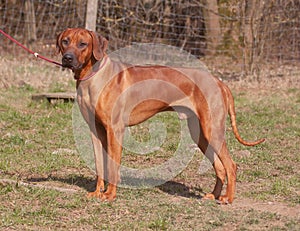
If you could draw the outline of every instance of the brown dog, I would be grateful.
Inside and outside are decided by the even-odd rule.
[[[261,143],[264,139],[253,142],[243,141],[237,130],[235,119],[234,103],[232,95],[228,87],[218,79],[213,77],[207,72],[190,68],[172,68],[164,66],[132,66],[111,60],[105,53],[108,45],[107,40],[94,32],[83,29],[68,29],[57,36],[57,49],[62,55],[62,65],[73,70],[74,77],[77,81],[77,99],[82,114],[90,128],[94,151],[97,179],[96,190],[88,194],[89,197],[95,197],[110,201],[115,199],[117,185],[120,179],[120,167],[122,148],[122,143],[125,127],[135,125],[144,121],[162,111],[176,111],[186,116],[192,138],[213,164],[217,178],[216,184],[212,193],[207,194],[204,198],[217,199],[224,203],[233,203],[236,181],[236,165],[230,157],[225,140],[225,127],[226,117],[229,113],[234,134],[240,143],[251,146]],[[227,176],[227,187],[225,195],[221,196],[221,191]],[[104,180],[108,181],[107,189],[105,190]]]

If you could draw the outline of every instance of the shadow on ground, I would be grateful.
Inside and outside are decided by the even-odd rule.
[[[27,182],[32,183],[49,182],[54,181],[59,182],[70,185],[74,185],[87,191],[90,192],[95,190],[96,183],[95,179],[93,179],[90,177],[83,176],[77,175],[78,176],[60,177],[56,176],[40,177],[30,177],[26,179]],[[190,187],[182,183],[174,181],[169,181],[161,185],[155,187],[159,189],[163,192],[171,195],[184,197],[188,198],[192,198],[201,199],[204,193],[202,189],[198,187]],[[153,179],[150,180],[153,181]]]

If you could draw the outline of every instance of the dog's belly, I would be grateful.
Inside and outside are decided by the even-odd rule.
[[[174,111],[178,113],[179,119],[185,119],[189,118],[194,115],[194,114],[190,107],[188,103],[182,104],[174,104],[169,105],[164,102],[163,102],[151,99],[153,100],[148,100],[141,103],[134,108],[130,113],[126,113],[126,114],[130,114],[129,119],[124,117],[126,126],[133,126],[143,122],[160,112],[170,111]]]
[[[171,107],[169,110],[169,106],[164,102],[158,100],[151,99],[144,101],[135,106],[132,111],[123,114],[123,122],[124,120],[126,126],[132,126],[143,122],[160,112],[165,111],[171,110]]]

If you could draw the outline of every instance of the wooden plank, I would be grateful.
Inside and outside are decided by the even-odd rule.
[[[64,92],[62,93],[46,93],[36,94],[32,95],[32,100],[37,101],[45,100],[45,99],[52,103],[53,101],[62,100],[65,102],[75,101],[76,93],[70,93]]]

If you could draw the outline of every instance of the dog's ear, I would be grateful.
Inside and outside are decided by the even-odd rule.
[[[60,54],[62,50],[61,45],[61,41],[63,33],[64,32],[62,32],[58,34],[56,40],[56,55]]]
[[[96,60],[100,60],[106,55],[106,51],[108,46],[108,42],[105,38],[100,35],[99,36],[96,32],[90,31],[91,37],[92,35],[93,43],[93,55]]]

